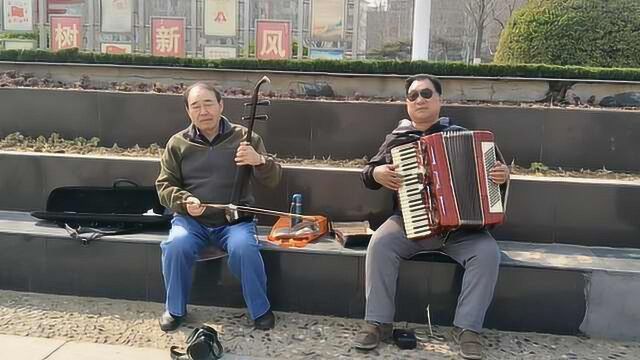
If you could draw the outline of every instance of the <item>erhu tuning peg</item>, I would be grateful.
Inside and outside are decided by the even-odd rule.
[[[253,118],[256,120],[267,120],[269,119],[268,115],[264,114],[266,115],[257,115]],[[250,120],[251,118],[251,116],[243,116],[242,119],[242,121]]]
[[[267,106],[271,105],[270,100],[266,99],[264,100],[262,100],[258,101],[256,105],[259,106]],[[248,107],[253,106],[253,103],[251,102],[249,103],[244,103],[243,106]]]

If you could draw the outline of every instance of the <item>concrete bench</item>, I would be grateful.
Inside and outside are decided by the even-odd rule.
[[[635,301],[640,293],[640,250],[499,241],[502,253],[501,270],[494,300],[487,315],[485,327],[507,330],[571,334],[582,333],[613,338],[640,338],[640,328],[636,327],[640,314],[640,305]],[[25,212],[0,212],[0,289],[163,302],[164,298],[159,243],[166,238],[166,233],[158,232],[105,237],[84,246],[69,237],[65,230],[45,222],[38,222]],[[364,315],[364,269],[365,249],[346,249],[336,242],[326,238],[304,248],[292,249],[265,244],[263,252],[269,280],[269,295],[275,310],[358,318]],[[396,321],[426,322],[424,308],[429,304],[433,323],[451,324],[463,272],[461,267],[443,255],[428,254],[401,263],[397,301]],[[191,302],[195,304],[237,307],[244,306],[239,282],[230,274],[223,259],[198,262],[195,268]],[[258,228],[262,241],[269,228]]]

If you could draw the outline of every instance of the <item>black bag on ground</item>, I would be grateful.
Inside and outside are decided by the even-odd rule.
[[[187,345],[185,353],[178,351],[179,346],[173,346],[170,348],[170,352],[172,360],[215,360],[220,359],[223,355],[223,348],[219,340],[217,331],[209,326],[204,325],[195,329],[194,329],[187,339]]]
[[[80,239],[85,244],[102,236],[132,233],[153,229],[163,229],[168,227],[171,215],[166,213],[165,207],[160,204],[155,187],[149,186],[140,186],[132,181],[125,179],[116,179],[111,187],[72,186],[56,188],[49,194],[45,211],[37,211],[30,213],[33,217],[54,222],[68,231],[71,237]]]

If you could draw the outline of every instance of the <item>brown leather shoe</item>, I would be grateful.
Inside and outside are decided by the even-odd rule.
[[[453,338],[456,344],[460,345],[460,354],[462,358],[472,360],[481,360],[483,355],[483,345],[479,334],[471,330],[454,327],[453,332]]]
[[[373,350],[379,345],[380,341],[385,341],[390,340],[393,328],[393,324],[381,324],[370,322],[366,322],[366,323],[360,332],[356,336],[354,340],[354,348],[361,350]]]

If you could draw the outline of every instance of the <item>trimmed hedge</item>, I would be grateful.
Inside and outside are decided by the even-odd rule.
[[[2,32],[4,33],[0,33],[0,39],[15,39],[34,40],[38,40],[38,34],[33,32],[22,33],[20,32]]]
[[[455,62],[399,61],[382,60],[378,61],[347,60],[343,61],[327,60],[272,60],[238,59],[209,60],[197,58],[181,58],[163,57],[135,54],[113,55],[100,53],[80,52],[75,48],[56,52],[41,50],[10,50],[0,51],[0,61],[39,62],[105,64],[201,68],[258,70],[341,73],[352,74],[388,74],[409,75],[421,73],[428,73],[441,76],[521,77],[528,78],[581,79],[617,80],[640,81],[640,69],[606,68],[525,64],[487,64],[473,65]]]
[[[513,15],[502,34],[495,60],[499,63],[536,63],[609,67],[640,67],[640,0],[531,0]]]

